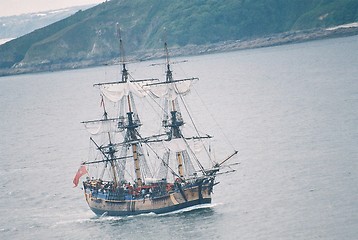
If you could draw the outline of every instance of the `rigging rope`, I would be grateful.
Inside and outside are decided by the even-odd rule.
[[[183,96],[182,97],[180,93],[179,95],[180,97],[184,107],[193,125],[195,130],[199,137],[200,137],[200,135],[199,131],[196,126],[193,119],[187,106],[185,103]],[[213,164],[214,164],[213,159],[212,161],[211,156],[205,145],[200,138],[199,139],[203,144],[205,150],[209,158],[212,163]],[[174,85],[176,89],[177,89],[176,85]],[[195,157],[196,157],[194,153],[193,153]]]
[[[215,124],[223,135],[227,142],[232,148],[234,151],[235,149],[235,148],[229,139],[226,135],[219,123],[217,122],[212,113],[211,113],[206,105],[196,90],[194,86],[193,87],[191,87],[195,90],[194,91],[199,99],[201,103],[204,107],[205,109],[209,114],[215,123]]]
[[[192,149],[190,147],[188,143],[183,135],[181,135],[182,138],[187,146],[187,147],[191,152],[193,154],[194,158],[196,161],[203,174],[205,174],[205,170],[204,168],[197,157],[196,156],[196,155]],[[205,149],[205,146],[204,147]]]
[[[164,166],[168,167],[169,170],[170,168],[171,173],[182,180],[183,180],[170,166],[166,163],[165,163],[164,159],[161,158],[154,150],[147,142],[144,142],[149,148],[157,157],[157,158],[161,160]],[[139,137],[141,137],[140,135]]]

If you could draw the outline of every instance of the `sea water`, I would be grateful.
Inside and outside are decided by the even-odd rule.
[[[80,123],[84,120],[96,119],[101,116],[99,91],[91,86],[95,83],[114,81],[119,78],[120,71],[119,66],[109,66],[87,69],[6,77],[0,78],[0,239],[215,239],[288,240],[329,239],[352,240],[358,238],[358,36],[273,47],[176,59],[181,64],[173,64],[174,78],[187,77],[200,77],[187,100],[194,117],[210,133],[219,139],[214,142],[217,160],[224,159],[234,148],[240,152],[232,162],[238,162],[235,173],[218,176],[219,185],[215,186],[212,204],[197,207],[162,215],[150,214],[128,217],[95,216],[88,207],[80,188],[73,188],[72,179],[80,163],[87,160],[89,143],[88,134]],[[157,77],[164,78],[164,66],[158,71],[150,67],[151,62],[128,64],[131,75],[136,78]]]

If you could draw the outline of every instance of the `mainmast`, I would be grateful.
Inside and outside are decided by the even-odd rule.
[[[133,117],[134,113],[132,110],[131,96],[131,92],[129,92],[127,96],[128,109],[127,116],[128,120],[128,124],[126,127],[127,130],[126,135],[126,139],[131,142],[132,142],[131,146],[133,155],[134,164],[137,186],[140,187],[142,186],[142,177],[139,160],[138,153],[138,147],[136,142],[137,138],[136,130],[140,125],[138,122],[134,121]],[[122,67],[122,82],[124,83],[128,82],[128,71],[126,68],[125,61],[125,57],[123,43],[121,36],[120,29],[120,28],[117,22],[117,34],[119,38],[120,48],[120,59]]]
[[[131,102],[129,94],[127,97],[128,105],[128,110],[127,114],[128,120],[128,125],[126,126],[127,132],[126,136],[128,141],[133,142],[131,145],[133,154],[134,165],[136,178],[137,186],[140,187],[142,186],[142,180],[140,167],[138,155],[138,149],[137,145],[136,140],[138,140],[136,132],[136,129],[141,125],[139,124],[133,120],[133,114],[134,114],[131,107]]]
[[[86,121],[82,123],[87,124],[98,124],[99,127],[89,133],[94,135],[101,133],[107,133],[107,144],[99,146],[92,137],[90,138],[97,148],[103,154],[104,160],[88,162],[86,164],[98,163],[103,162],[105,166],[100,177],[101,179],[109,162],[112,172],[114,185],[118,186],[119,181],[124,180],[126,160],[127,156],[127,149],[131,148],[133,155],[133,163],[135,176],[130,175],[140,188],[143,184],[142,176],[151,176],[150,170],[145,161],[140,144],[141,138],[137,130],[141,125],[135,106],[133,94],[139,97],[144,97],[139,81],[152,81],[157,79],[131,80],[126,66],[124,53],[124,49],[119,26],[117,25],[117,36],[119,37],[120,53],[121,76],[120,81],[94,84],[100,88],[102,100],[100,105],[103,106],[103,116],[102,120]],[[119,103],[119,116],[116,118],[109,118],[107,112],[104,102],[104,97],[110,101],[115,103]],[[116,142],[115,134],[124,131],[123,137],[125,140],[121,143]],[[117,150],[117,146],[122,146],[122,150],[119,157],[116,156]],[[141,167],[142,165],[144,172],[142,172]]]

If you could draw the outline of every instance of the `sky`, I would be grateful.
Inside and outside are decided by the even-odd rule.
[[[6,16],[19,15],[25,13],[39,12],[43,11],[59,9],[74,6],[78,6],[90,4],[98,4],[106,0],[0,0],[0,16]]]

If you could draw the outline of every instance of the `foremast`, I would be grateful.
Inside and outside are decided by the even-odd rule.
[[[191,86],[194,80],[199,80],[197,78],[173,79],[173,73],[171,67],[171,62],[169,58],[169,53],[166,41],[164,44],[164,49],[166,58],[165,69],[165,82],[150,84],[150,92],[156,97],[164,99],[164,115],[162,125],[165,129],[168,137],[166,145],[170,150],[164,155],[163,159],[167,159],[170,152],[174,152],[175,154],[178,175],[177,176],[179,181],[184,181],[197,178],[197,171],[193,171],[194,167],[192,161],[194,159],[203,176],[214,177],[219,170],[222,164],[218,164],[213,160],[209,150],[204,145],[203,139],[213,137],[207,134],[205,135],[200,134],[192,118],[184,99],[184,95],[190,92]],[[195,152],[189,144],[190,140],[199,140],[201,145],[205,151],[207,160],[211,161],[212,165],[212,168],[208,170],[204,168]],[[184,124],[182,113],[180,109],[179,100],[194,128],[197,135],[192,137],[185,137],[182,131]],[[235,152],[230,158],[238,152]]]
[[[170,131],[168,133],[168,138],[169,140],[182,138],[182,133],[180,128],[184,125],[183,119],[182,119],[181,115],[177,98],[171,100],[169,100],[171,107],[170,115],[171,121],[167,125],[163,120],[163,127],[168,128],[170,128]],[[166,83],[172,83],[173,81],[172,71],[170,65],[170,63],[169,54],[168,49],[166,41],[164,45],[166,57]],[[176,155],[177,163],[178,173],[181,179],[185,178],[184,177],[184,172],[183,161],[182,152],[181,151],[177,152],[176,151]]]

